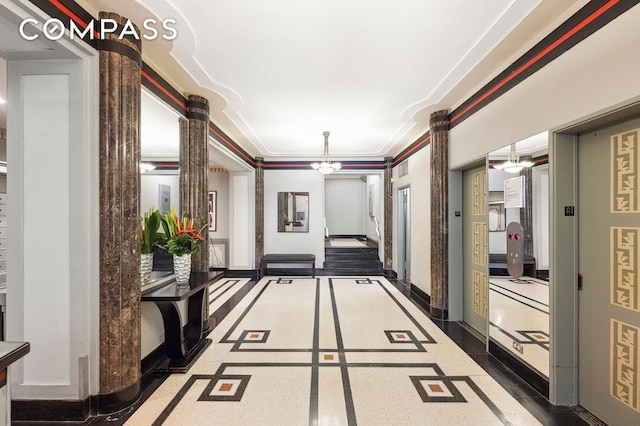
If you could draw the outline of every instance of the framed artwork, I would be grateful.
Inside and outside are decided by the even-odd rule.
[[[210,191],[208,194],[208,221],[209,231],[217,231],[217,191]]]

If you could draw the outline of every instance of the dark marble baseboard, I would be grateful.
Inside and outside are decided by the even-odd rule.
[[[489,352],[501,362],[508,367],[543,396],[548,399],[549,397],[549,381],[531,368],[505,350],[500,345],[489,339]]]

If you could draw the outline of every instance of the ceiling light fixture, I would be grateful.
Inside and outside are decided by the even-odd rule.
[[[312,168],[319,171],[323,174],[328,174],[334,171],[341,169],[341,162],[331,162],[329,158],[328,149],[328,139],[330,132],[326,131],[323,132],[324,140],[324,151],[322,161],[318,163],[318,162],[311,163]]]
[[[533,162],[526,160],[520,161],[519,155],[517,153],[515,144],[512,144],[510,148],[510,152],[505,162],[496,164],[493,166],[495,169],[502,170],[509,173],[519,173],[523,168],[527,167],[531,167],[535,164]]]
[[[139,165],[140,171],[140,173],[145,173],[149,171],[153,170],[157,167],[156,166],[150,163],[145,163],[141,162]]]
[[[2,104],[6,104],[7,102],[7,100],[0,96],[0,105]]]

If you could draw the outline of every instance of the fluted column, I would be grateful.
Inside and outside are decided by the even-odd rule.
[[[393,157],[385,157],[384,182],[384,263],[384,269],[389,272],[393,270],[393,256],[392,252],[393,248],[393,234],[392,230],[393,226],[393,187],[392,183],[393,167]]]
[[[107,34],[106,39],[99,42],[99,80],[100,102],[99,106],[100,182],[99,187],[100,221],[100,393],[106,404],[100,404],[101,411],[115,411],[134,402],[140,392],[141,363],[140,296],[141,291],[140,264],[141,243],[139,227],[140,163],[141,42],[132,38],[118,39],[117,34]],[[127,20],[114,13],[100,12],[99,19],[113,19],[122,25]]]
[[[430,118],[431,152],[431,290],[431,304],[430,311],[435,318],[446,319],[448,307],[448,161],[448,143],[449,121],[447,109],[432,113]]]
[[[255,158],[256,163],[255,168],[255,263],[257,269],[260,263],[260,260],[264,253],[264,160],[261,156]]]
[[[196,95],[189,95],[187,104],[188,108],[187,116],[188,120],[188,138],[183,135],[180,150],[180,204],[183,215],[187,215],[193,219],[197,231],[204,225],[208,223],[208,140],[209,104],[207,99]],[[209,270],[208,257],[208,228],[203,231],[206,240],[201,243],[199,253],[192,255],[192,271],[199,272],[205,272]]]

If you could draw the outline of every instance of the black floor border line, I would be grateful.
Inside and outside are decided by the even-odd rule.
[[[236,286],[240,281],[241,280],[229,280],[229,282],[235,281],[232,285],[228,287],[219,294],[214,297],[214,298],[209,300],[209,306],[210,306],[215,302],[218,300],[226,293]],[[221,286],[215,290],[214,291],[214,292],[219,290],[222,286]]]
[[[549,304],[546,304],[542,302],[527,296],[526,296],[511,289],[504,287],[489,280],[490,285],[504,290],[519,296],[525,299],[529,300],[538,304],[546,307],[549,308]]]
[[[318,423],[319,409],[319,365],[320,328],[320,278],[316,278],[316,288],[315,299],[314,320],[313,341],[311,378],[310,391],[309,418],[309,425],[313,426]]]
[[[235,343],[235,341],[230,341],[229,338],[244,319],[246,316],[269,286],[273,280],[269,279],[264,285],[264,286],[245,309],[228,331],[218,343]]]
[[[431,363],[404,363],[400,364],[396,363],[346,363],[346,359],[345,362],[340,362],[340,364],[323,363],[317,362],[317,367],[335,367],[346,368],[369,367],[378,367],[385,368],[383,367],[396,368],[423,368],[427,367],[432,368],[440,375],[447,377],[437,364]],[[188,391],[195,381],[190,377],[180,390],[161,414],[166,412],[166,416],[162,419],[160,415],[154,424],[155,425],[159,425],[163,423],[166,418]],[[240,367],[245,366],[252,366],[257,367],[262,366],[267,367],[271,366],[274,367],[278,366],[287,367],[292,367],[296,366],[301,367],[303,366],[312,367],[314,363],[310,363],[228,363],[224,364],[224,368],[231,365]],[[438,321],[432,319],[429,313],[425,311],[411,298],[404,294],[403,295],[407,300],[419,309],[424,314],[426,318],[433,322],[438,326]],[[249,309],[253,306],[259,297],[263,294],[271,280],[269,280],[247,308],[241,317],[244,318]],[[337,305],[335,305],[335,294],[333,294],[333,287],[332,278],[329,278],[330,284],[330,290],[333,296],[332,303],[332,308],[336,309],[335,314],[337,314]],[[335,352],[335,349],[327,349],[317,348],[318,353],[323,352]],[[387,292],[395,301],[397,304],[399,301],[393,297],[379,280],[376,280]],[[476,394],[486,403],[488,400],[491,404],[487,404],[488,408],[491,408],[492,403],[490,399],[484,400],[476,391]],[[319,292],[320,284],[320,278],[316,278],[318,288],[316,292]],[[235,329],[239,325],[240,317],[232,327]],[[338,279],[356,279],[356,277],[341,277]],[[462,351],[466,353],[460,345],[456,344]],[[220,367],[219,371],[224,371],[222,364]],[[317,305],[319,308],[319,297],[317,297]],[[443,332],[448,335],[448,333],[439,326]],[[340,325],[334,321],[334,322],[335,327]],[[349,351],[343,349],[342,354]],[[409,313],[408,317],[415,319]],[[524,408],[531,412],[525,405]],[[241,301],[239,299],[236,303],[236,305]],[[394,286],[393,281],[389,283]],[[493,377],[490,373],[488,377]],[[209,379],[210,375],[205,377]],[[257,282],[253,284],[257,286]],[[226,342],[230,344],[234,342]],[[483,367],[485,371],[489,372]],[[492,355],[489,352],[488,355]],[[436,367],[439,370],[435,370]],[[494,380],[498,380],[495,377]],[[171,405],[175,402],[175,405]],[[233,309],[232,307],[229,312]],[[200,375],[204,377],[204,375]],[[501,420],[500,416],[498,416]]]
[[[490,287],[490,291],[492,291],[505,297],[515,301],[530,308],[538,311],[548,316],[550,312],[547,312],[537,307],[531,305],[506,294],[503,293],[498,290],[495,289]]]
[[[357,424],[354,402],[349,379],[348,368],[345,366],[346,360],[339,319],[337,306],[333,284],[333,278],[329,278],[329,287],[334,323],[335,334],[338,351],[342,379],[345,404],[348,425],[352,426],[356,426]]]

